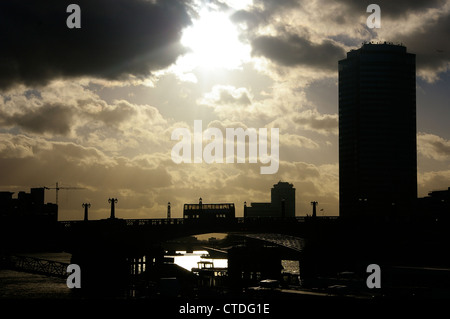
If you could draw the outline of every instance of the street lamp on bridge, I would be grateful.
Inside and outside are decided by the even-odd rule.
[[[115,219],[115,205],[118,201],[118,199],[116,198],[110,198],[109,197],[108,202],[111,203],[111,214],[110,219]]]
[[[171,217],[171,204],[172,203],[168,202],[167,211],[167,219],[170,219]]]
[[[316,207],[318,204],[318,202],[316,201],[312,201],[311,204],[313,206],[313,210],[312,217],[315,218],[316,216]]]
[[[88,208],[92,207],[91,206],[91,204],[89,203],[83,203],[82,206],[84,209],[84,221],[88,221]]]

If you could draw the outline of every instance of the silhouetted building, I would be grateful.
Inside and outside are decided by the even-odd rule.
[[[205,204],[202,203],[202,198],[200,198],[198,204],[184,204],[183,213],[183,218],[186,219],[206,220],[217,219],[231,219],[235,218],[235,207],[234,203]]]
[[[20,223],[27,222],[31,223],[34,222],[56,222],[57,220],[58,208],[56,204],[44,204],[44,188],[32,188],[29,194],[23,191],[18,192],[17,198],[13,198],[13,192],[4,191],[0,192],[0,216],[4,222],[16,222]]]
[[[346,59],[339,61],[339,162],[340,216],[344,217],[367,216],[381,216],[385,217],[410,214],[417,196],[416,117],[415,55],[407,52],[406,47],[385,42],[381,44],[366,43],[359,49],[348,52]]]
[[[268,279],[280,280],[282,267],[281,260],[281,253],[279,247],[270,247],[253,245],[251,246],[239,246],[231,248],[228,252],[228,274],[231,286],[234,287],[242,287],[257,286],[260,281]]]
[[[30,193],[31,197],[31,201],[33,205],[44,205],[44,198],[45,194],[44,193],[45,189],[43,188],[31,188]]]
[[[271,203],[251,203],[250,207],[245,206],[244,211],[244,217],[295,217],[295,189],[291,183],[285,182],[279,182],[275,184],[271,190]]]
[[[246,206],[246,203],[244,209],[244,217],[277,217],[281,216],[280,212],[276,212],[272,207],[271,203],[260,203],[256,202],[256,203],[252,202],[250,206]]]
[[[1,218],[5,218],[9,216],[11,214],[13,205],[13,200],[12,195],[14,194],[13,192],[5,191],[1,191],[0,194],[0,216]]]
[[[430,217],[439,220],[450,220],[450,187],[446,190],[439,190],[433,191],[428,193],[428,196],[418,199],[418,210],[422,217]]]

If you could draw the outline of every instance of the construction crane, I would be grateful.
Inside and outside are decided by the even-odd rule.
[[[57,181],[56,183],[56,187],[45,187],[43,188],[49,190],[54,189],[56,193],[56,205],[58,205],[58,194],[59,190],[79,190],[84,189],[86,188],[78,187],[59,187],[59,183]]]

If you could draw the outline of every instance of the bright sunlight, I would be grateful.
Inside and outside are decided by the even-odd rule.
[[[225,68],[230,69],[239,68],[242,64],[250,58],[250,46],[239,41],[238,36],[238,28],[230,20],[228,15],[223,12],[213,12],[206,9],[200,12],[199,19],[194,21],[193,25],[184,31],[181,41],[183,45],[189,48],[191,52],[184,56],[182,63],[193,68],[198,66],[208,68]]]

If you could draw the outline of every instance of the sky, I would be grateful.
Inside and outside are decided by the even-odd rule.
[[[201,196],[204,203],[236,203],[236,216],[243,216],[243,202],[270,202],[270,188],[280,180],[292,183],[296,189],[296,214],[301,217],[312,212],[311,201],[318,201],[319,216],[338,215],[338,61],[345,58],[348,51],[359,48],[364,41],[385,41],[404,44],[409,52],[416,54],[417,86],[418,195],[425,196],[431,191],[450,188],[450,0],[379,1],[381,28],[368,28],[366,7],[375,1],[343,0],[185,0],[79,0],[61,1],[2,0],[0,6],[0,190],[16,192],[27,191],[33,187],[77,187],[83,189],[59,190],[59,220],[75,220],[84,218],[82,203],[90,202],[90,220],[109,217],[109,198],[117,198],[116,218],[165,218],[169,201],[173,217],[182,217],[183,203],[196,203]],[[194,133],[194,120],[201,120],[203,129],[218,128],[225,134],[227,128],[262,129],[279,128],[279,170],[273,174],[260,174],[261,162],[251,163],[248,157],[241,163],[175,163],[171,156],[172,149],[180,141],[172,139],[172,133],[181,127]],[[67,22],[76,19],[67,8],[72,2],[80,7],[80,28],[69,28]],[[46,190],[46,202],[55,202],[55,190]]]

